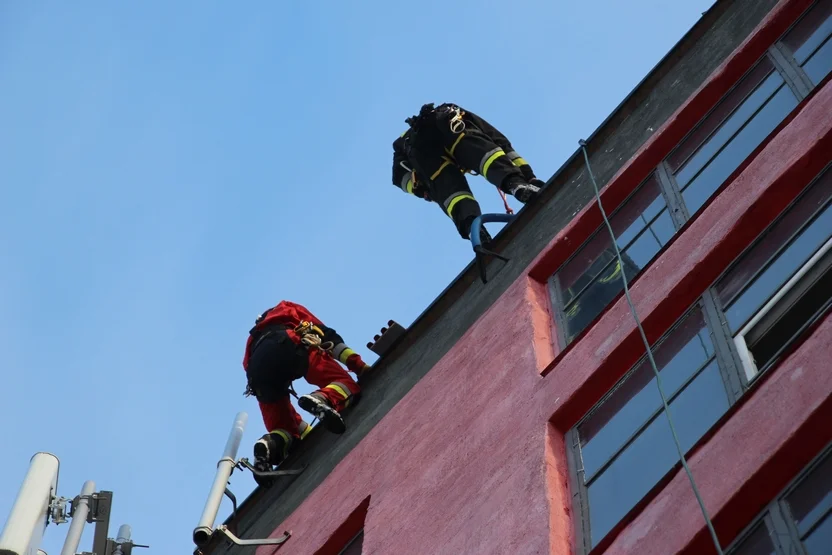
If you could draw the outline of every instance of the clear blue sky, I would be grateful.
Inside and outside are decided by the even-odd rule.
[[[506,133],[543,179],[547,179],[714,1],[618,0],[557,1],[429,0],[418,2],[160,2],[0,2],[0,370],[2,377],[0,483],[0,526],[4,523],[33,452],[44,450],[57,454],[62,461],[59,494],[73,498],[87,478],[115,494],[111,535],[124,522],[132,525],[136,542],[150,544],[154,553],[186,553],[235,412],[245,410],[251,415],[240,454],[249,456],[252,443],[265,431],[255,402],[242,396],[245,383],[241,362],[247,331],[258,313],[284,298],[303,303],[360,350],[390,317],[408,325],[471,259],[470,247],[436,206],[403,194],[391,185],[391,144],[423,102],[455,101],[480,114]],[[472,183],[487,212],[502,211],[495,188],[474,177]],[[58,554],[68,527],[49,526],[44,549]],[[241,501],[254,486],[251,476],[234,474],[231,485]],[[82,550],[91,550],[92,526],[88,526]],[[224,502],[218,521],[230,514],[230,503]]]

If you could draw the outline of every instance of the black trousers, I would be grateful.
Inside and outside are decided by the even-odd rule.
[[[481,209],[472,192],[465,176],[465,171],[475,171],[506,193],[510,193],[516,183],[526,181],[520,169],[514,165],[504,149],[491,136],[511,147],[507,139],[481,118],[467,114],[463,115],[464,129],[460,132],[454,132],[451,123],[455,113],[444,105],[437,107],[432,121],[422,125],[410,151],[410,156],[417,171],[417,177],[423,182],[427,181],[429,195],[453,221],[461,237],[468,240],[472,220],[481,213]]]
[[[267,330],[251,352],[247,370],[248,383],[259,401],[266,403],[272,403],[281,397],[288,396],[289,387],[293,381],[306,375],[309,364],[309,356],[308,351],[304,346],[296,344],[291,340],[285,330]]]

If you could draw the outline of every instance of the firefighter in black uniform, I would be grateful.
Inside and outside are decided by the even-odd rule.
[[[505,193],[512,195],[524,205],[536,197],[544,183],[537,179],[531,167],[513,148],[509,140],[499,131],[477,115],[454,104],[443,104],[435,108],[433,104],[425,104],[418,115],[407,119],[410,128],[393,143],[394,152],[392,182],[405,192],[437,203],[453,221],[462,238],[468,239],[473,220],[482,212],[471,191],[464,174],[473,173],[481,175]],[[483,227],[482,234],[484,243],[491,239]]]

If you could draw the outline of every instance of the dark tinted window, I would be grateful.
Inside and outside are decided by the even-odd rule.
[[[832,33],[832,0],[822,0],[811,8],[784,38],[782,42],[793,55],[798,64],[802,66],[805,71],[815,85],[819,84],[832,69],[832,42],[829,37]]]
[[[732,331],[736,333],[832,235],[832,171],[826,171],[810,188],[761,238],[719,282],[716,287]]]
[[[675,230],[657,180],[654,174],[612,215],[610,219],[624,263],[623,268],[619,266],[606,228],[602,228],[556,273],[556,286],[559,292],[565,330],[564,335],[568,343],[578,334],[622,291],[621,272],[631,279],[654,258],[658,252],[674,234]]]
[[[729,555],[776,555],[776,551],[768,530],[764,523],[760,523],[740,544],[729,552]]]
[[[689,213],[694,215],[734,171],[763,141],[774,129],[797,106],[797,99],[778,73],[770,73],[722,125],[697,151],[675,175]]]
[[[668,423],[663,411],[652,368],[647,361],[642,361],[578,427],[589,504],[591,539],[593,545],[598,543],[679,460]],[[662,342],[654,353],[676,428],[685,451],[693,446],[727,409],[728,401],[718,367],[714,358],[714,349],[699,308],[690,313]]]
[[[750,532],[743,534],[727,551],[727,555],[751,555],[781,553],[790,554],[829,555],[832,551],[832,455],[832,451],[828,447],[820,457],[820,462],[810,465],[808,472],[804,472],[755,519],[750,526]],[[776,541],[778,551],[773,550]]]
[[[808,547],[812,545],[824,546],[828,549],[832,547],[832,519],[829,514],[832,510],[832,457],[828,457],[818,466],[786,497],[786,501],[789,505],[800,537]],[[820,553],[822,552],[809,549],[810,553]]]

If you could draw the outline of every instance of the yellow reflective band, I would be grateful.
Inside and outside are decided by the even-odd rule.
[[[276,434],[280,436],[284,439],[283,457],[284,459],[288,456],[289,448],[293,439],[291,435],[286,431],[282,429],[277,429],[270,432],[272,434]]]
[[[490,166],[495,160],[501,156],[505,156],[504,151],[500,150],[489,157],[486,161],[483,166],[483,170],[482,175],[487,178],[487,173]]]
[[[334,390],[339,394],[345,399],[349,398],[350,396],[349,392],[342,387],[338,384],[333,383],[326,386],[324,389],[330,389]]]
[[[342,363],[346,364],[347,359],[356,352],[348,347],[347,347],[340,353],[339,357],[339,361]]]
[[[301,429],[300,436],[301,439],[304,439],[306,435],[310,433],[313,428],[313,427],[303,420],[299,426],[299,429]]]
[[[619,275],[621,271],[621,266],[619,262],[616,262],[613,272],[609,275],[605,277],[599,279],[599,283],[608,283]]]
[[[407,134],[407,130],[403,132],[400,136],[401,139],[403,137]]]
[[[410,194],[413,194],[413,183],[412,179],[408,179],[406,186],[406,192]]]
[[[512,161],[514,165],[519,167],[525,165],[529,165],[527,161],[526,161],[521,157],[519,157],[512,160]]]
[[[460,134],[453,144],[449,151],[448,151],[451,156],[453,156],[455,149],[459,143],[465,135],[464,131],[463,133],[460,133]]]
[[[577,301],[565,314],[571,318],[573,318],[578,312],[579,308],[579,304]]]
[[[458,202],[464,199],[468,199],[475,200],[475,198],[471,195],[465,194],[454,198],[448,205],[447,210],[448,215],[452,217],[452,213],[453,209]]]
[[[439,175],[444,169],[446,167],[451,163],[447,160],[442,163],[442,164],[439,168],[430,178],[432,180],[436,179]]]

